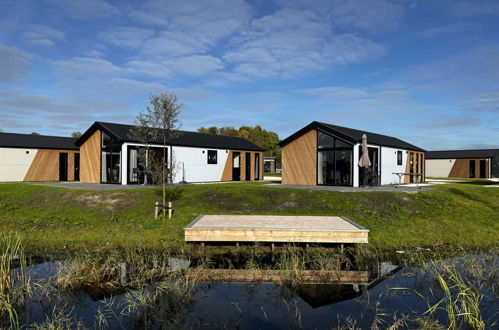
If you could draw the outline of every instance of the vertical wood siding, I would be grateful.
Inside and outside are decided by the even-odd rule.
[[[316,185],[317,183],[316,175],[317,171],[317,130],[311,130],[282,148],[282,183],[285,184],[308,185]]]
[[[80,152],[76,150],[61,150],[39,149],[26,174],[23,181],[27,181],[31,182],[36,181],[59,181],[59,153],[68,153],[68,181],[74,181],[74,154]]]
[[[86,140],[84,144],[80,148],[80,181],[87,183],[100,183],[101,154],[101,133],[98,129],[91,137]]]

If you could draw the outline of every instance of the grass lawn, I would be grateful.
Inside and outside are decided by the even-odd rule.
[[[48,187],[22,183],[0,184],[0,232],[19,232],[28,252],[58,252],[66,250],[95,249],[125,247],[166,248],[186,248],[183,238],[183,227],[199,214],[270,214],[293,215],[339,215],[346,216],[370,229],[370,247],[385,249],[395,249],[411,247],[457,247],[469,249],[492,247],[499,241],[499,188],[483,187],[484,182],[477,181],[458,184],[447,184],[434,190],[417,193],[391,192],[372,192],[348,193],[263,187],[258,183],[215,184],[187,186],[170,190],[174,201],[174,216],[172,220],[155,220],[153,214],[153,202],[161,200],[161,188],[149,188],[100,192]]]

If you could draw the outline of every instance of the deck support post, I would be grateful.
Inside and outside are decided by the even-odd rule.
[[[203,243],[202,241],[200,244],[201,251],[204,251],[205,245],[204,241]]]
[[[305,249],[308,253],[310,247],[309,243],[306,243],[305,245]]]
[[[158,219],[160,211],[159,210],[159,202],[155,202],[155,208],[154,213],[155,219]]]
[[[271,252],[274,253],[275,251],[275,243],[272,242],[271,245]]]
[[[344,251],[344,245],[342,242],[340,245],[340,251],[343,255]]]
[[[236,242],[236,247],[238,247],[239,249],[240,243],[238,242]]]

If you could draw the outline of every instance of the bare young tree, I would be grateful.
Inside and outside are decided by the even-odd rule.
[[[179,117],[183,105],[179,103],[177,96],[171,92],[168,92],[157,95],[150,95],[150,105],[136,117],[135,123],[136,125],[131,132],[131,137],[145,146],[138,154],[139,160],[144,165],[146,173],[150,173],[154,182],[162,184],[163,206],[166,206],[166,185],[173,182],[173,175],[175,168],[175,164],[173,160],[173,155],[168,155],[169,164],[167,167],[167,141],[172,138],[176,137],[180,134],[179,130],[180,126]],[[157,157],[151,152],[151,144],[162,144],[162,155],[159,162]],[[165,218],[165,211],[163,215]]]

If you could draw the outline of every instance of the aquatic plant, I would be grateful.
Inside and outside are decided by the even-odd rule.
[[[26,260],[20,236],[16,233],[6,234],[0,232],[0,317],[0,321],[4,316],[8,316],[9,323],[11,328],[19,328],[19,323],[18,316],[15,307],[23,303],[25,297],[29,290],[28,282],[26,274]]]
[[[0,259],[0,292],[5,292],[12,289],[17,280],[21,280],[25,285],[26,281],[25,271],[26,267],[26,260],[24,254],[24,250],[22,246],[20,237],[18,233],[10,234],[6,234],[0,233],[0,252],[1,250]],[[19,262],[19,270],[16,275],[13,274],[13,266],[15,262]]]

